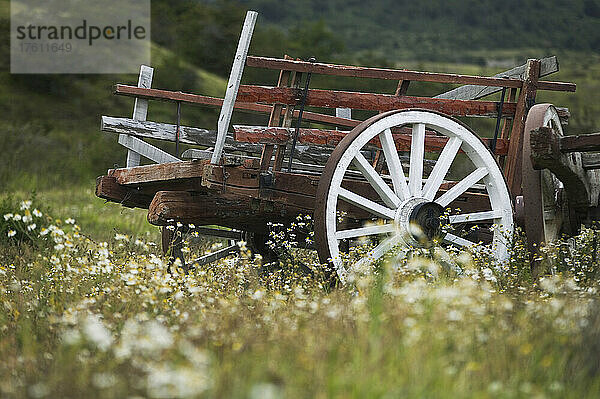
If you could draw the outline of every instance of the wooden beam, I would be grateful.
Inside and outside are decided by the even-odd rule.
[[[532,104],[534,104],[537,91],[537,86],[540,68],[540,60],[530,59],[527,67],[524,84],[517,101],[517,106],[512,126],[509,148],[504,168],[506,179],[511,195],[513,199],[522,193],[521,181],[522,165],[522,151],[525,123],[528,111]]]
[[[483,77],[454,74],[422,72],[414,71],[379,68],[374,68],[309,62],[262,57],[248,56],[246,62],[247,66],[271,69],[286,70],[308,73],[312,73],[352,77],[433,82],[442,83],[481,85],[500,87],[513,87],[518,88],[522,87],[522,81],[518,79],[510,79]],[[558,82],[539,82],[539,89],[544,90],[567,91],[575,91],[575,84]]]
[[[281,144],[286,143],[290,140],[293,134],[292,129],[279,127],[246,126],[234,125],[234,137],[237,142]],[[298,142],[302,144],[319,145],[324,146],[335,147],[348,133],[347,131],[301,128],[299,132]],[[448,140],[445,136],[441,136],[433,134],[427,134],[425,144],[426,151],[431,152],[439,152],[445,145]],[[397,129],[404,132],[400,133],[395,132],[393,135],[398,151],[410,151],[410,145],[412,136],[407,129]],[[502,155],[506,155],[508,150],[508,140],[498,139],[496,146],[496,153]],[[379,148],[379,138],[374,138],[371,144]],[[492,139],[482,139],[487,146]]]
[[[224,148],[225,140],[233,112],[239,87],[240,85],[246,59],[258,13],[254,11],[247,11],[245,19],[228,81],[225,95],[218,122],[216,142],[211,160],[211,164],[218,164],[221,158]]]
[[[115,94],[156,100],[171,101],[175,102],[180,101],[185,103],[212,106],[220,107],[223,103],[223,99],[212,97],[174,91],[158,89],[147,89],[121,84],[116,84],[113,90]],[[314,112],[304,111],[303,116],[303,120],[326,123],[341,126],[354,127],[361,123],[362,121],[328,115]],[[234,108],[247,111],[263,113],[271,113],[272,106],[264,104],[260,104],[236,101]],[[298,117],[299,111],[294,111],[294,117]],[[281,112],[284,114],[285,110]]]
[[[310,89],[306,101],[306,105],[332,108],[345,107],[355,109],[382,111],[411,108],[421,108],[435,110],[453,116],[480,116],[497,117],[497,102],[487,101],[472,101],[437,99],[433,99],[425,97],[400,96],[382,94]],[[238,100],[245,102],[253,102],[282,103],[290,105],[295,105],[299,103],[302,90],[291,88],[254,86],[241,85],[238,94]],[[510,117],[514,115],[516,103],[505,103],[503,107],[503,116]]]
[[[568,200],[569,206],[576,208],[584,209],[590,206],[588,183],[585,176],[585,172],[582,166],[581,161],[577,162],[577,157],[569,154],[563,154],[560,150],[560,139],[558,135],[552,128],[546,127],[541,127],[530,132],[531,150],[531,161],[535,169],[549,169],[564,185]],[[526,191],[523,195],[527,195]]]
[[[476,100],[501,91],[502,87],[491,86],[469,85],[465,85],[440,94],[434,97],[435,98],[455,99],[466,100]],[[558,72],[559,68],[558,61],[556,56],[546,57],[547,58],[540,59],[540,77],[546,76],[553,73]],[[510,78],[514,79],[525,80],[525,75],[527,64],[523,64],[506,71],[501,72],[493,76],[495,78]]]
[[[125,147],[157,163],[173,163],[181,161],[170,154],[135,137],[128,135],[120,135],[118,142]]]
[[[147,208],[152,200],[153,196],[142,193],[135,189],[126,187],[119,184],[114,176],[99,176],[96,181],[96,186],[95,195],[100,198],[113,202],[115,202],[127,207],[132,207]]]
[[[182,161],[175,163],[168,163],[156,165],[147,165],[130,168],[122,168],[109,170],[109,175],[113,176],[119,184],[126,185],[135,185],[158,182],[164,182],[183,179],[199,178],[203,177],[204,166],[209,161]]]
[[[133,116],[134,120],[142,121],[146,120],[148,107],[148,100],[139,98],[136,98],[134,103]],[[138,87],[145,88],[150,88],[151,86],[153,75],[153,68],[145,65],[141,65],[138,81]],[[130,149],[128,149],[126,164],[129,167],[137,166],[141,163],[140,154]]]
[[[588,134],[572,136],[565,136],[561,137],[560,142],[560,151],[564,153],[577,152],[600,151],[600,133],[591,133],[593,134]]]

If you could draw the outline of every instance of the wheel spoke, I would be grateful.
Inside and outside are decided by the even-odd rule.
[[[453,201],[488,174],[487,168],[483,167],[477,169],[460,181],[458,183],[437,199],[434,201],[444,207],[445,207]]]
[[[412,196],[420,197],[422,190],[422,179],[423,169],[424,151],[425,129],[425,124],[421,123],[418,123],[413,126],[412,133],[409,176],[409,190]]]
[[[354,158],[353,163],[360,171],[373,187],[383,200],[389,207],[396,208],[400,205],[401,201],[398,197],[386,183],[361,153],[359,151]]]
[[[359,228],[337,231],[336,234],[336,238],[339,240],[349,238],[382,234],[394,232],[396,228],[394,224],[385,224],[381,225],[376,225]]]
[[[464,247],[467,247],[475,245],[475,243],[471,241],[452,234],[451,233],[447,233],[443,240],[448,243],[453,244]]]
[[[402,242],[401,238],[399,234],[396,234],[392,236],[387,238],[369,252],[366,256],[362,258],[350,268],[354,271],[359,271],[363,268],[369,265],[376,260],[380,258],[387,252],[393,248],[393,247]]]
[[[393,184],[394,191],[400,199],[404,200],[410,197],[410,193],[406,179],[398,154],[392,134],[390,129],[386,129],[378,135],[383,149],[384,155]]]
[[[436,162],[434,167],[423,189],[423,197],[431,201],[434,199],[435,195],[454,160],[462,143],[461,139],[457,137],[453,137],[449,139]]]
[[[358,207],[374,214],[380,217],[388,219],[394,219],[395,215],[395,211],[379,204],[355,193],[340,187],[338,194],[341,199]]]
[[[499,210],[493,210],[491,211],[486,211],[457,215],[453,215],[449,217],[449,223],[453,224],[478,221],[487,220],[497,219],[502,217],[502,212]]]

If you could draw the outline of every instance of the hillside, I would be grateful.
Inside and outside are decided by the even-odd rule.
[[[495,0],[480,0],[454,1],[434,0],[423,2],[416,2],[408,0],[381,0],[369,1],[367,7],[363,1],[333,0],[324,2],[319,0],[294,1],[288,0],[239,0],[246,7],[259,11],[265,20],[285,30],[312,21],[322,20],[342,40],[346,50],[353,52],[373,52],[394,60],[404,60],[408,59],[483,62],[493,51],[511,49],[540,49],[546,51],[571,50],[600,52],[600,4],[595,0],[575,0],[567,2],[556,0],[508,0],[500,2]]]

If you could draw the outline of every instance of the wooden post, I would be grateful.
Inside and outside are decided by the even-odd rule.
[[[218,164],[221,158],[226,137],[229,126],[242,76],[251,39],[258,13],[254,11],[248,11],[245,20],[238,45],[231,72],[229,78],[225,95],[218,122],[218,128],[216,141],[214,151],[211,160],[211,164]]]
[[[530,59],[528,62],[524,81],[517,102],[515,114],[511,132],[508,153],[505,165],[505,174],[511,196],[513,199],[522,192],[521,182],[522,162],[522,151],[525,122],[529,109],[535,102],[538,81],[540,70],[540,61],[535,59]]]
[[[139,121],[145,121],[147,116],[148,104],[148,100],[146,99],[135,98],[133,113],[133,119]],[[138,81],[138,87],[147,88],[151,87],[153,76],[153,68],[145,65],[141,65]],[[128,149],[126,167],[132,167],[140,165],[141,158],[140,153],[136,152],[132,149]],[[130,141],[131,136],[121,134],[118,141]]]
[[[269,168],[274,149],[275,148],[273,144],[265,144],[261,155],[260,172],[265,171]],[[274,104],[271,112],[268,124],[269,128],[275,126],[279,127],[280,123],[283,106],[282,104]],[[289,85],[289,80],[291,72],[287,71],[281,70],[279,76],[277,86],[280,87]],[[290,59],[292,58],[285,54],[284,59]]]

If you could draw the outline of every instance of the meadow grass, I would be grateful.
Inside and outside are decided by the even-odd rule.
[[[219,397],[250,398],[304,397],[517,398],[597,398],[600,394],[600,325],[595,230],[586,230],[576,238],[575,250],[559,244],[545,250],[554,275],[545,277],[538,285],[532,284],[522,242],[515,244],[516,256],[501,272],[463,252],[454,258],[466,271],[461,275],[444,271],[436,259],[414,256],[406,262],[383,261],[345,287],[330,289],[320,276],[303,276],[292,259],[285,268],[266,273],[250,251],[191,271],[189,275],[166,273],[166,264],[151,228],[142,226],[144,212],[126,211],[99,203],[87,189],[38,193],[32,204],[16,196],[2,199],[0,262],[0,387],[1,397]],[[211,248],[206,246],[185,248],[191,258]],[[308,264],[310,255],[301,259]]]

